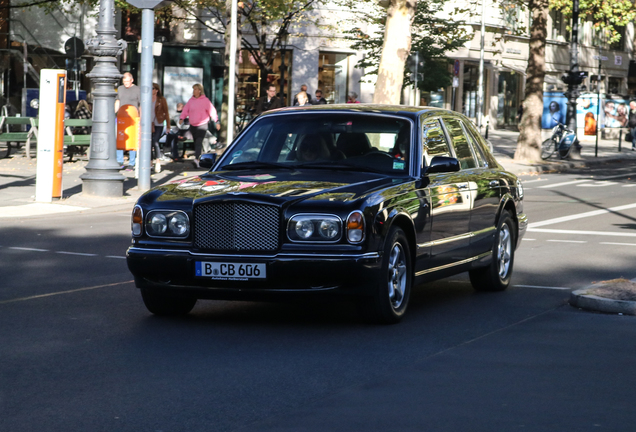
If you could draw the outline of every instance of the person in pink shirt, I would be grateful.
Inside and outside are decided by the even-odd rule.
[[[208,129],[208,124],[211,118],[215,122],[217,130],[220,130],[220,125],[218,122],[218,115],[216,110],[211,102],[204,94],[204,90],[201,84],[193,84],[193,95],[186,104],[181,112],[180,119],[181,122],[189,117],[190,131],[193,137],[195,150],[195,158],[193,163],[196,168],[199,168],[199,158],[201,154],[203,140]]]

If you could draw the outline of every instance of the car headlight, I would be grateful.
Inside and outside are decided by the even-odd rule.
[[[518,178],[517,180],[517,187],[518,195],[520,199],[523,199],[524,194],[523,185],[522,187],[522,183]]]
[[[136,205],[133,210],[131,221],[131,227],[133,236],[139,236],[142,234],[143,220],[143,212],[140,206]]]
[[[347,239],[350,243],[359,243],[364,240],[364,234],[365,228],[364,217],[361,211],[356,210],[349,215],[347,219],[346,227],[346,231]]]
[[[145,228],[148,235],[152,237],[161,237],[184,238],[189,235],[190,228],[189,219],[186,213],[182,211],[170,211],[158,210],[149,212],[146,218]]]
[[[324,241],[333,242],[337,241],[341,238],[342,226],[341,219],[334,215],[306,214],[293,216],[289,221],[287,230],[290,241]]]

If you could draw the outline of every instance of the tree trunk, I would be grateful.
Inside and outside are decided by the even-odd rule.
[[[224,39],[225,39],[224,62],[223,88],[222,105],[220,116],[221,128],[219,132],[219,141],[228,145],[227,138],[228,113],[229,95],[229,75],[230,55],[231,11],[232,0],[227,0],[226,3],[226,24]],[[238,42],[237,46],[236,65],[236,71],[238,74],[238,53],[241,49],[240,15],[237,21],[237,35],[236,35]],[[238,93],[238,87],[235,87],[235,88]],[[238,107],[235,104],[235,111]],[[236,80],[236,76],[231,78]],[[236,95],[232,95],[232,97],[236,97]]]
[[[549,9],[549,0],[531,0],[528,5],[532,15],[532,25],[530,29],[531,34],[529,48],[529,55],[526,79],[525,98],[523,102],[523,113],[520,124],[520,132],[514,157],[516,162],[532,162],[541,160],[541,119],[543,112],[543,87],[545,75],[545,49],[547,33],[547,20]]]
[[[417,0],[390,0],[387,11],[387,18],[385,26],[385,33],[373,103],[384,104],[399,104],[403,84],[405,63],[411,49],[411,26],[415,16]]]

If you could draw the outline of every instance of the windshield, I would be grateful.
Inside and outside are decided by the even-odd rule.
[[[411,124],[408,120],[385,116],[353,113],[300,113],[269,116],[257,120],[249,129],[224,155],[219,164],[220,169],[280,168],[289,169],[304,167],[319,169],[343,169],[376,172],[394,175],[407,174],[411,148]]]

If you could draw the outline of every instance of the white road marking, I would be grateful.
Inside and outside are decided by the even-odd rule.
[[[513,287],[524,288],[542,289],[561,290],[571,290],[571,288],[563,287],[553,287],[543,286],[523,285],[513,285]]]
[[[126,259],[126,257],[124,256],[106,256],[106,258],[121,259]]]
[[[536,241],[536,239],[526,238],[521,239],[524,241]]]
[[[567,240],[551,239],[546,240],[549,242],[555,242],[572,243],[587,243],[587,241],[583,241]]]
[[[566,230],[550,229],[532,228],[528,228],[528,232],[538,232],[559,234],[578,235],[591,235],[608,236],[631,237],[636,237],[636,233],[611,232],[599,231]]]
[[[50,250],[34,248],[18,247],[9,247],[9,249],[19,250],[28,251],[47,252]]]
[[[622,185],[622,187],[636,187],[636,184],[629,184],[627,185]]]
[[[97,254],[83,253],[74,252],[60,251],[55,251],[55,253],[62,254],[70,255],[85,256],[98,256]]]
[[[134,282],[133,280],[128,281],[115,283],[82,288],[71,290],[57,292],[45,294],[19,298],[12,299],[8,300],[0,301],[0,305],[5,304],[16,302],[42,298],[47,297],[58,295],[67,294],[96,289],[126,284]]]
[[[631,246],[636,246],[636,244],[632,243],[626,243],[608,242],[601,242],[598,244],[609,245],[614,245]]]
[[[536,179],[534,180],[522,181],[523,186],[524,185],[529,183],[540,182],[546,181],[549,179]]]
[[[619,184],[615,182],[601,181],[596,181],[595,183],[589,184],[590,183],[582,184],[578,185],[578,187],[604,187]]]
[[[598,180],[606,180],[624,177],[631,176],[636,176],[636,173],[625,173],[621,174],[609,176],[598,177]]]
[[[51,214],[72,212],[77,211],[88,210],[88,208],[84,207],[57,204],[41,203],[33,203],[24,205],[0,207],[0,218],[16,218],[32,216],[50,215]]]
[[[593,181],[591,180],[593,179],[588,179],[584,180],[580,180],[565,182],[540,186],[537,188],[552,188],[576,184]]]
[[[529,228],[536,228],[536,227],[565,222],[578,219],[606,214],[612,212],[616,212],[629,209],[636,208],[636,203],[635,203],[614,207],[613,208],[597,210],[578,214],[550,219],[544,221],[531,223],[529,224]]]

